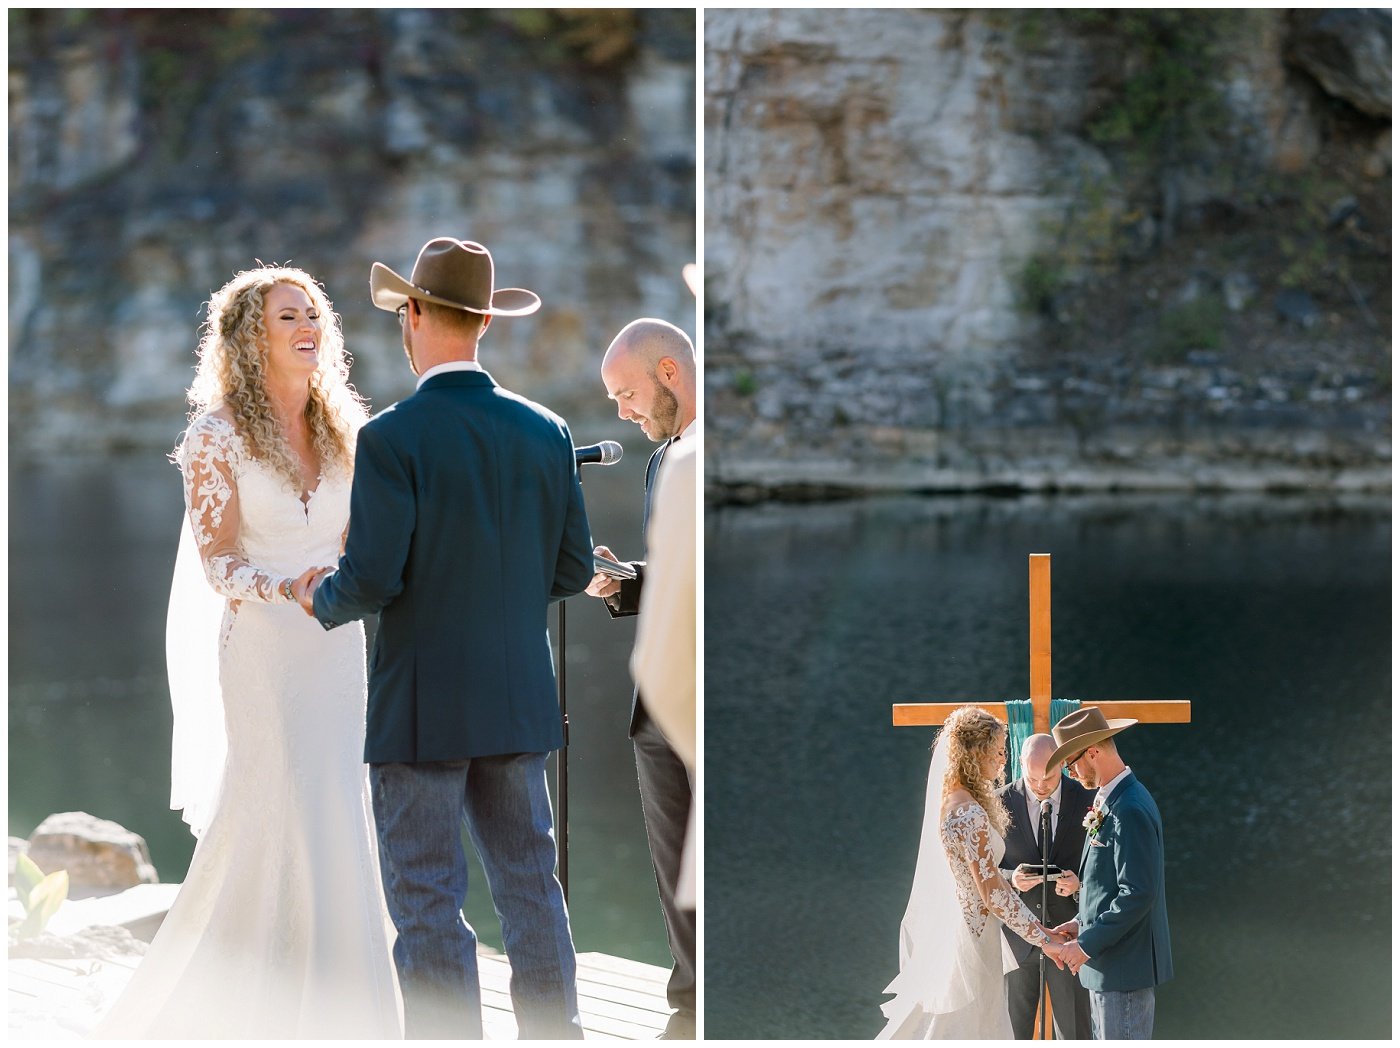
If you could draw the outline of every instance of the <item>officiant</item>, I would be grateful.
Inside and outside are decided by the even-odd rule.
[[[1027,738],[1020,755],[1021,777],[998,791],[1010,815],[1001,867],[1028,907],[1049,928],[1075,918],[1078,908],[1079,870],[1085,837],[1083,820],[1092,803],[1094,793],[1045,764],[1056,748],[1053,736],[1038,733]],[[1041,988],[1040,952],[1010,930],[1002,929],[1020,966],[1007,974],[1007,1005],[1015,1038],[1032,1039]],[[1043,967],[1048,980],[1057,1039],[1091,1039],[1089,995],[1067,968],[1062,970],[1047,960]],[[1065,872],[1044,891],[1041,877],[1013,871],[1022,864],[1042,864],[1042,806],[1046,801],[1051,863]],[[1046,912],[1042,912],[1042,894],[1047,898]]]

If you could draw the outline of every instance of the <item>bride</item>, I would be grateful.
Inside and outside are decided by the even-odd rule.
[[[183,887],[139,968],[96,1034],[116,1038],[397,1037],[401,1034],[364,763],[365,668],[362,625],[327,632],[295,602],[293,587],[321,565],[335,564],[347,525],[355,433],[366,418],[363,404],[348,383],[348,362],[338,321],[321,286],[302,270],[267,266],[239,273],[211,298],[190,400],[196,411],[175,457],[182,471],[187,511],[170,603],[166,648],[175,718],[172,752],[172,800],[199,839]]]
[[[1054,957],[1064,938],[1044,928],[1004,880],[998,869],[1008,815],[994,789],[1006,764],[1006,728],[990,714],[970,705],[955,710],[936,739],[927,787],[925,816],[910,901],[900,931],[900,972],[884,991],[896,996],[881,1007],[889,1022],[876,1039],[1013,1039],[1004,989],[1001,924]]]

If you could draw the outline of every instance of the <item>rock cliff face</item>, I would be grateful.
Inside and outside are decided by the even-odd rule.
[[[480,241],[493,249],[500,283],[536,289],[545,305],[534,317],[492,325],[481,355],[498,380],[564,410],[606,411],[596,367],[611,334],[639,314],[665,317],[694,332],[694,301],[681,281],[681,266],[695,258],[695,12],[382,10],[340,11],[11,11],[9,17],[10,431],[12,455],[20,462],[53,452],[170,447],[181,426],[203,301],[235,272],[259,259],[297,264],[321,279],[341,315],[358,385],[380,407],[411,388],[394,320],[368,303],[368,267],[378,260],[407,275],[423,242],[443,233]]]
[[[1389,484],[1390,282],[1389,13],[1358,12],[713,11],[705,13],[705,254],[707,483],[731,494],[779,488],[1383,487]]]

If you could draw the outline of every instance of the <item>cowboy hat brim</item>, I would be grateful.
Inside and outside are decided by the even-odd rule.
[[[1046,763],[1046,768],[1057,767],[1069,755],[1091,747],[1138,723],[1136,719],[1122,718],[1106,719],[1107,728],[1092,730],[1069,740],[1055,751]]]
[[[375,261],[371,271],[371,298],[376,307],[391,312],[395,311],[410,298],[431,302],[483,315],[500,316],[526,316],[540,309],[541,301],[538,295],[526,289],[514,288],[497,289],[493,292],[489,309],[468,305],[448,299],[416,286],[383,264]]]

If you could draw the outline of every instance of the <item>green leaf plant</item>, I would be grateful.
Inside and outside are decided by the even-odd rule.
[[[22,939],[37,936],[67,898],[69,887],[69,876],[67,870],[60,870],[46,875],[27,855],[20,855],[17,860],[15,875],[15,889],[26,915],[16,933]]]

